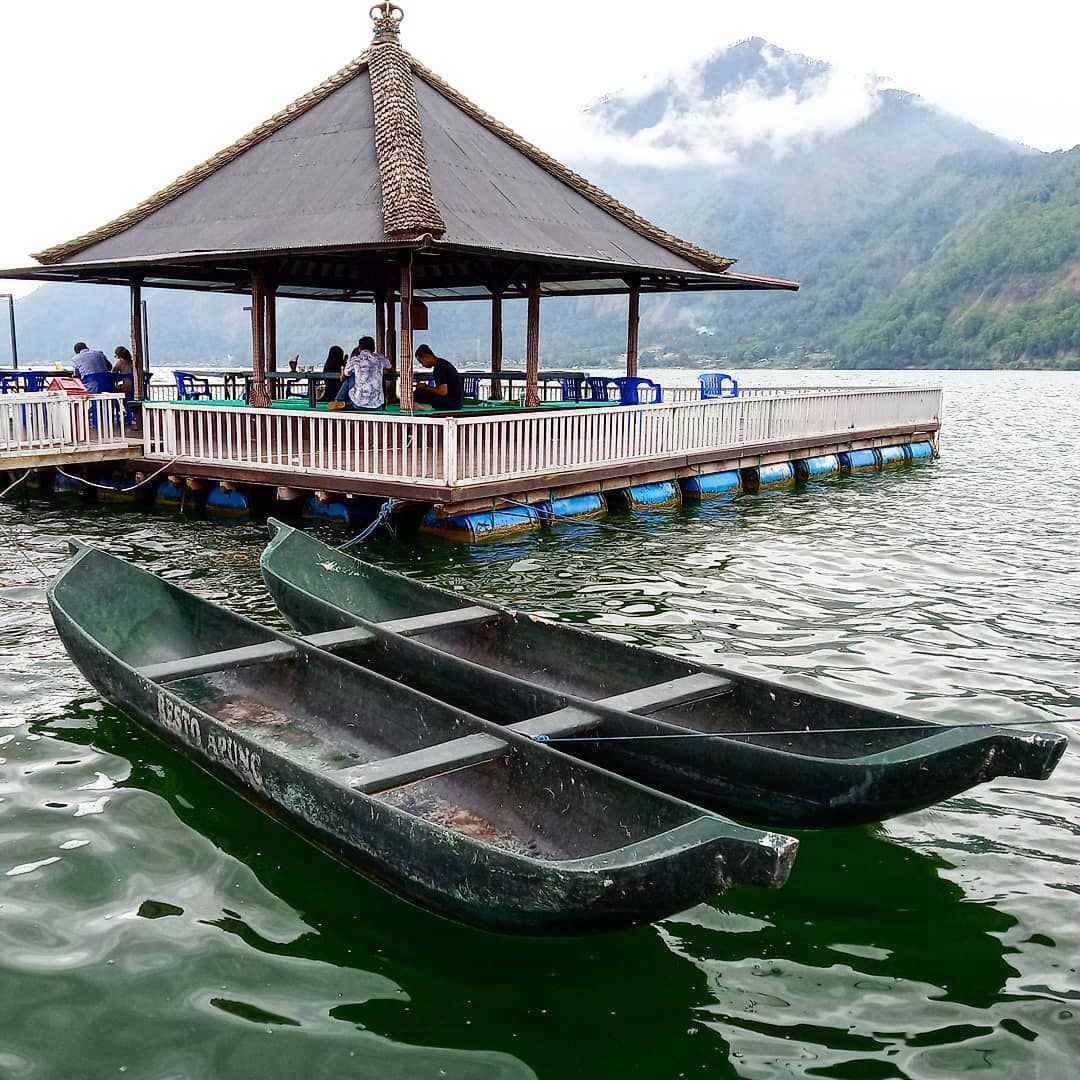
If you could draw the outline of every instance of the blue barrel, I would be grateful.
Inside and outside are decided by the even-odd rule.
[[[221,516],[239,517],[246,516],[250,511],[250,503],[246,493],[235,489],[225,491],[220,484],[214,484],[207,495],[206,512]]]
[[[546,525],[558,524],[560,519],[585,519],[599,516],[607,512],[607,504],[605,496],[601,493],[590,493],[542,501],[534,504],[542,523]]]
[[[304,519],[339,525],[351,525],[359,515],[359,509],[349,500],[341,500],[319,501],[313,493],[308,498],[304,505],[302,515]]]
[[[848,452],[843,452],[838,455],[840,460],[843,471],[852,473],[873,470],[880,468],[878,451],[874,449],[862,449]]]
[[[154,503],[156,507],[181,509],[185,504],[187,493],[186,488],[182,485],[176,485],[166,479],[159,482],[155,490]]]
[[[788,486],[795,483],[795,468],[793,462],[781,462],[748,469],[746,473],[750,486],[757,490]]]
[[[903,446],[889,446],[879,448],[879,454],[882,468],[905,463],[908,459]]]
[[[88,489],[78,480],[57,472],[55,475],[53,485],[53,492],[57,494],[74,494],[83,495]]]
[[[840,471],[840,462],[838,456],[834,454],[814,457],[795,461],[796,476],[802,479],[835,474]]]
[[[742,488],[741,474],[736,470],[729,470],[683,478],[679,481],[684,500],[708,500],[740,492]]]
[[[458,515],[447,518],[437,517],[433,509],[429,509],[422,520],[420,527],[421,532],[451,540],[465,542],[500,539],[516,536],[538,531],[541,526],[540,515],[532,505]]]
[[[622,497],[628,507],[632,510],[650,510],[671,508],[681,504],[681,494],[679,486],[674,481],[665,481],[655,483],[631,486],[623,490]]]
[[[96,482],[101,486],[95,489],[99,502],[114,504],[130,504],[140,501],[145,493],[145,487],[131,488],[135,482],[135,478],[116,473],[109,473],[102,477],[97,478]]]
[[[907,445],[906,449],[911,460],[925,460],[932,459],[933,455],[933,447],[931,443],[927,441],[912,443]]]

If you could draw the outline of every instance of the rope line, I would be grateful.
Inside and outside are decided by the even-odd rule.
[[[67,473],[62,469],[56,466],[56,473],[91,488],[119,493],[126,493],[134,490],[148,483],[165,472],[178,461],[180,457],[175,457],[153,473],[150,474],[129,487],[121,488],[96,483],[85,478]]]
[[[781,729],[749,731],[706,732],[595,736],[559,736],[533,735],[529,736],[533,741],[545,743],[628,741],[673,739],[678,740],[720,738],[849,734],[868,734],[906,732],[918,731],[931,734],[946,730],[996,729],[1037,725],[1062,724],[1080,724],[1080,716],[1060,718],[1052,718],[950,725],[935,725],[919,724],[864,727],[808,729]]]
[[[0,523],[0,530],[8,540],[9,546],[14,548],[27,563],[45,580],[49,581],[49,575],[32,559],[23,545],[19,543],[17,537],[6,523]],[[0,493],[0,500],[16,487],[27,479],[32,470],[28,468],[23,474]]]
[[[379,510],[374,520],[359,534],[338,547],[338,551],[344,551],[363,542],[388,520],[396,504],[394,499],[387,499]]]

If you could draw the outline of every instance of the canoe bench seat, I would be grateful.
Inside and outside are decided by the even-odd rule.
[[[296,646],[288,640],[273,640],[243,647],[208,653],[140,667],[136,670],[140,676],[154,682],[174,681],[219,671],[233,670],[277,659],[289,659],[298,653]],[[373,633],[362,627],[354,626],[305,636],[297,640],[330,652],[375,641]]]
[[[493,734],[478,733],[383,760],[350,767],[340,774],[353,789],[371,794],[442,775],[501,757],[510,750],[510,744]],[[700,673],[603,699],[594,704],[612,709],[645,713],[730,691],[732,685],[729,680],[704,673]],[[595,729],[605,717],[586,706],[571,706],[509,725],[506,730],[533,738],[557,739],[575,736]]]
[[[233,670],[273,660],[290,658],[299,651],[290,641],[273,640],[267,642],[149,665],[137,669],[140,676],[155,682],[174,681],[218,671]],[[496,617],[496,612],[479,605],[388,621],[378,625],[383,629],[406,636],[413,636],[457,626],[474,625]],[[302,636],[299,640],[329,652],[371,643],[377,639],[373,632],[360,626],[349,627]]]

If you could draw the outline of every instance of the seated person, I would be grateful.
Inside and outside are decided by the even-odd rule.
[[[335,345],[330,347],[323,369],[324,373],[334,373],[341,377],[345,364],[344,350],[339,346]],[[318,393],[319,399],[327,401],[335,400],[341,388],[341,378],[334,380],[325,380],[320,387]]]
[[[462,408],[463,396],[462,379],[456,368],[448,361],[435,355],[429,346],[422,344],[416,349],[415,357],[424,367],[432,369],[434,386],[421,384],[416,386],[414,392],[414,402],[441,411],[456,411]]]
[[[375,341],[370,337],[362,337],[344,369],[345,378],[335,399],[328,404],[328,409],[341,409],[350,408],[370,411],[381,410],[385,407],[384,373],[392,367],[387,357],[375,352]]]
[[[114,351],[114,361],[112,365],[112,372],[117,376],[116,387],[118,392],[124,393],[128,398],[134,394],[134,372],[132,355],[126,347],[118,345]]]
[[[107,373],[111,371],[111,367],[105,355],[99,350],[92,350],[83,342],[77,342],[73,348],[73,356],[70,362],[74,376],[81,379],[85,375],[99,373]]]

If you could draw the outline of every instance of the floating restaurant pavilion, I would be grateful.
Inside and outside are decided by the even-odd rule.
[[[512,494],[528,502],[559,489],[626,485],[645,473],[677,479],[684,471],[751,461],[753,447],[791,456],[791,440],[818,449],[858,430],[936,431],[936,410],[886,410],[864,422],[839,416],[805,431],[735,416],[753,402],[693,401],[701,416],[678,412],[689,397],[639,407],[655,414],[636,425],[617,405],[542,415],[539,357],[541,301],[544,296],[627,295],[626,374],[637,375],[639,298],[650,293],[798,289],[794,282],[734,273],[732,259],[711,253],[650,223],[488,115],[406,52],[400,44],[401,9],[388,2],[373,6],[374,38],[357,59],[237,141],[114,221],[37,254],[38,267],[0,272],[0,277],[129,285],[137,397],[151,397],[143,383],[142,288],[174,288],[250,295],[252,319],[252,374],[245,403],[143,402],[145,463],[175,462],[175,476],[416,499],[446,508]],[[276,298],[323,299],[373,305],[377,347],[397,360],[401,410],[377,416],[274,409],[267,373],[277,370]],[[491,398],[501,399],[503,301],[525,298],[528,309],[523,408],[476,416],[413,415],[413,330],[426,327],[427,302],[479,300],[491,303]]]

